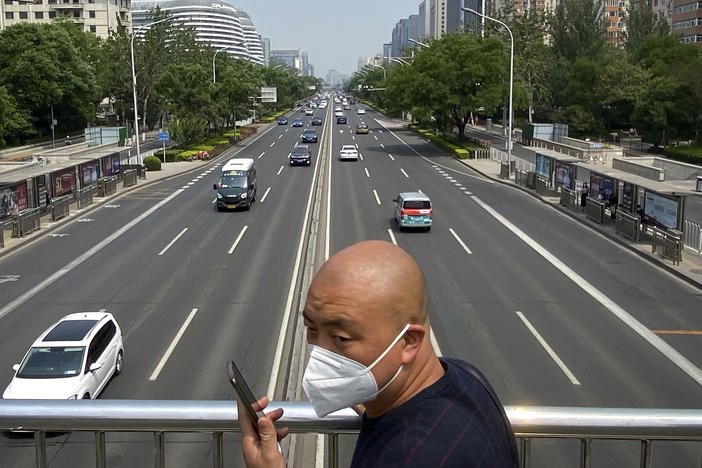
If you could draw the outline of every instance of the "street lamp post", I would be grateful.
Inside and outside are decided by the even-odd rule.
[[[384,77],[384,81],[387,81],[387,77],[385,67],[384,67],[377,65],[373,64],[369,64],[370,66],[381,69],[383,72]]]
[[[134,119],[137,154],[137,165],[142,163],[141,159],[139,135],[138,111],[137,104],[137,85],[135,69],[134,48],[134,39],[143,28],[154,25],[172,19],[169,17],[151,23],[142,25],[133,33],[130,41],[131,63],[132,74],[133,90]]]
[[[430,45],[420,41],[409,38],[407,40],[418,45],[424,47],[430,48]]]
[[[509,95],[509,107],[508,130],[508,149],[507,147],[508,159],[507,161],[511,168],[512,135],[513,109],[513,74],[514,52],[514,38],[511,29],[503,22],[469,8],[461,7],[463,11],[472,13],[497,23],[503,26],[509,34],[511,43],[510,50],[510,72]]]

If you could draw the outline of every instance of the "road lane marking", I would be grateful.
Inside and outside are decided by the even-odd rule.
[[[392,230],[393,229],[387,229],[389,235],[392,243],[395,245],[398,245],[396,239]]]
[[[367,168],[364,168],[364,170],[366,174],[367,178],[370,178],[370,174]]]
[[[180,190],[184,190],[189,188],[189,187],[188,185],[184,185]]]
[[[180,340],[197,312],[198,312],[198,308],[193,308],[183,324],[165,352],[158,364],[149,378],[149,381],[155,381],[158,377],[163,368]]]
[[[530,322],[520,311],[516,311],[517,315],[529,330],[539,343],[568,378],[573,385],[581,385],[579,381],[565,364]]]
[[[375,197],[376,201],[378,205],[381,205],[381,202],[377,192],[374,188],[373,191],[373,193]]]
[[[270,146],[271,147],[273,147],[274,146],[276,142],[275,141],[271,143]]]
[[[357,150],[359,149],[359,147],[357,143],[354,145]]]
[[[454,186],[461,188],[463,187],[463,185],[457,182],[453,184],[456,185]]]
[[[238,245],[242,238],[248,228],[246,224],[242,229],[231,247],[228,252],[228,255],[231,255],[234,251]]]
[[[685,335],[702,336],[702,330],[652,330],[650,331],[658,335]]]
[[[373,135],[373,138],[377,141],[378,140],[377,136]]]
[[[284,165],[281,165],[280,169],[279,170],[276,175],[279,176],[283,170],[284,169]]]
[[[186,227],[168,244],[158,253],[158,256],[162,256],[178,239],[188,231],[188,228]]]
[[[385,148],[384,144],[381,143],[380,145],[382,149],[386,149]]]
[[[378,132],[382,134],[384,132],[382,130],[378,130]]]
[[[264,194],[260,201],[260,203],[263,203],[271,190],[271,187],[269,187]]]
[[[404,171],[405,170],[401,168],[400,170],[405,177],[408,178],[409,178],[409,175]]]
[[[360,153],[358,153],[360,160],[362,161],[364,160],[362,154]]]
[[[576,285],[583,290],[641,337],[700,385],[702,386],[702,370],[695,365],[661,338],[652,332],[624,309],[565,264],[559,259],[490,206],[474,195],[470,198],[502,224],[536,252],[550,263]]]
[[[464,189],[464,193],[467,195],[473,195],[473,193],[469,191],[465,190]]]
[[[355,136],[352,136],[352,138],[355,142],[356,137],[355,139]]]
[[[391,160],[395,161],[394,157],[390,154],[388,152],[388,156],[389,156]]]
[[[421,189],[417,189],[418,194],[419,193],[423,193]]]
[[[279,139],[283,137],[283,134],[280,134],[278,138],[279,138]]]
[[[215,198],[211,201],[211,205],[212,204],[216,203],[217,198]]]
[[[8,282],[14,282],[18,281],[21,276],[22,275],[0,275],[0,284]],[[66,236],[69,234],[62,234],[62,236]]]
[[[449,231],[453,236],[456,240],[463,248],[469,255],[472,255],[472,252],[468,247],[463,241],[452,228],[449,228]]]
[[[258,157],[259,159],[263,156],[265,155],[265,151],[261,153]]]

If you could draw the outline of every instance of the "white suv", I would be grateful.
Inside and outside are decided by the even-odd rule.
[[[34,343],[28,351],[21,363],[13,366],[15,375],[3,394],[3,399],[95,399],[105,387],[113,375],[117,375],[122,371],[124,354],[121,331],[112,314],[104,312],[87,312],[67,315],[46,330]]]

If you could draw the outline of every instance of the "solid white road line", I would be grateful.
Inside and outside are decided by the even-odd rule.
[[[695,365],[666,342],[637,320],[625,310],[584,278],[567,266],[563,262],[491,207],[475,196],[470,197],[480,206],[546,260],[599,303],[661,353],[700,385],[702,385],[702,370]]]
[[[258,157],[260,159],[263,155],[264,157],[265,152],[265,151],[261,153]]]
[[[409,175],[404,171],[405,170],[401,168],[400,170],[405,177],[408,178],[409,178]]]
[[[389,156],[391,160],[395,161],[394,157],[390,154],[387,155]]]
[[[366,174],[367,178],[370,178],[370,174],[367,168],[364,168],[364,170]]]
[[[375,197],[376,201],[378,205],[381,205],[381,202],[377,192],[374,188],[373,191],[373,193]]]
[[[158,256],[162,256],[179,238],[187,232],[188,228],[186,227],[168,244],[158,253]]]
[[[163,206],[172,200],[185,190],[179,189],[116,231],[75,259],[67,264],[47,278],[15,299],[6,303],[6,305],[0,309],[0,318],[5,316],[46,288],[90,258],[112,242],[121,236]]]
[[[245,225],[240,232],[238,236],[233,244],[229,250],[228,253],[230,256],[234,251],[235,249],[241,240],[248,227],[249,226]]]
[[[452,228],[449,228],[450,233],[453,235],[456,240],[463,248],[470,256],[472,252],[457,234]]]
[[[263,196],[260,200],[260,201],[258,202],[263,203],[271,190],[271,187],[269,187],[266,191]]]
[[[284,169],[284,165],[282,165],[276,175],[279,176],[283,170]]]
[[[387,229],[389,235],[392,243],[395,245],[398,245],[396,239],[392,230],[393,229]]]
[[[149,381],[155,381],[158,377],[164,366],[170,357],[176,346],[183,335],[187,329],[190,323],[198,311],[198,308],[193,308],[183,324],[165,352],[158,364],[149,378]]]
[[[525,316],[519,310],[515,313],[522,321],[537,340],[553,360],[568,378],[573,385],[581,385],[579,381],[565,364],[535,328]]]

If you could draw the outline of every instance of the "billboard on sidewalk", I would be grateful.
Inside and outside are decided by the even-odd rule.
[[[678,201],[673,199],[668,198],[651,191],[646,190],[645,194],[644,215],[644,222],[668,229],[675,229],[677,226],[678,212]]]
[[[550,181],[551,171],[551,158],[537,152],[536,155],[536,173],[540,175],[549,179]]]
[[[27,186],[25,181],[10,188],[0,190],[0,218],[15,214],[23,210],[27,209],[28,205],[27,192]]]
[[[277,103],[277,87],[261,87],[261,103]]]

